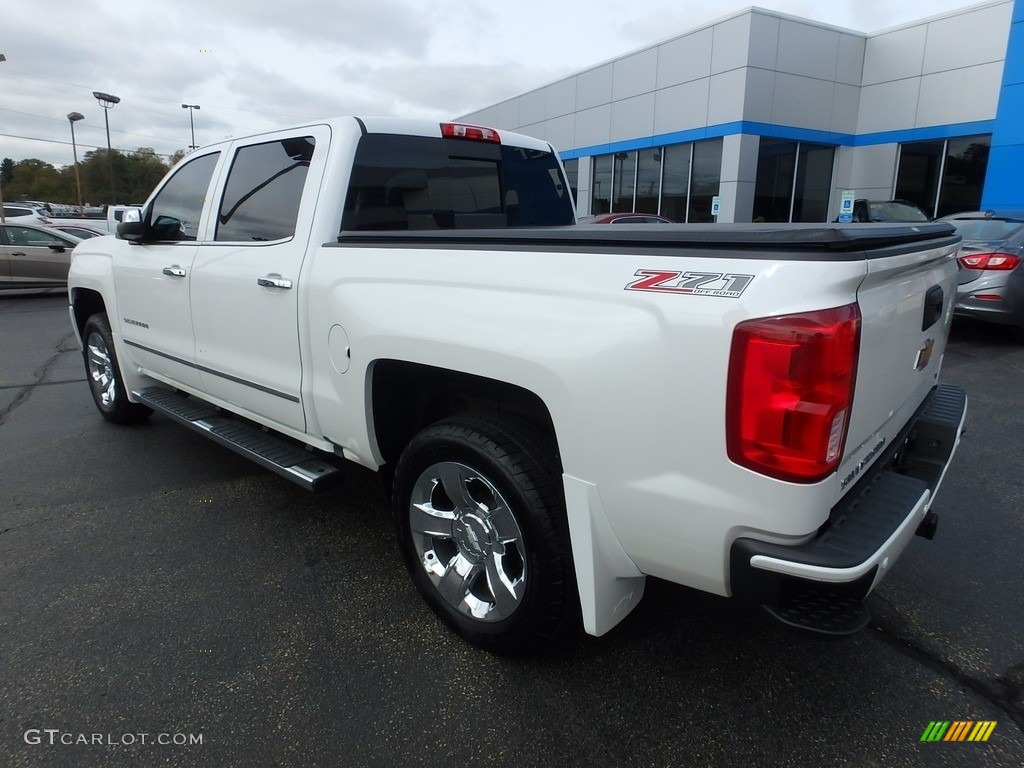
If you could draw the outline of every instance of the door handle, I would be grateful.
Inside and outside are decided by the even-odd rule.
[[[278,276],[267,275],[267,276],[258,277],[257,282],[260,286],[267,287],[271,287],[285,289],[291,289],[293,285],[292,281]]]
[[[14,256],[23,257],[27,255],[23,252],[14,252],[10,255]]]
[[[176,277],[186,277],[186,270],[176,265],[171,267],[164,267],[162,271],[164,275]]]

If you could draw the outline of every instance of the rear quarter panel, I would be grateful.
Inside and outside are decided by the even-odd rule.
[[[315,254],[308,283],[312,382],[320,426],[351,458],[373,467],[377,464],[367,386],[375,360],[390,359],[422,363],[513,383],[539,395],[552,415],[565,474],[595,485],[617,538],[642,572],[724,594],[727,548],[739,531],[767,531],[781,539],[805,537],[822,523],[838,491],[828,481],[798,490],[733,465],[727,457],[724,432],[728,358],[733,326],[746,319],[846,305],[854,301],[868,270],[863,261],[822,262],[730,257],[696,251],[689,257],[528,251],[355,247],[323,247]],[[628,290],[643,269],[749,275],[753,278],[738,298]],[[340,374],[329,355],[331,328],[342,326],[351,348],[350,368]]]

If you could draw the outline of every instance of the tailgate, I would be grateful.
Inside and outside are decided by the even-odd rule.
[[[856,295],[862,316],[861,343],[853,407],[844,458],[839,470],[841,496],[849,489],[860,474],[890,445],[938,382],[956,298],[958,238],[952,237],[940,241],[923,242],[918,250],[867,252],[867,274]]]

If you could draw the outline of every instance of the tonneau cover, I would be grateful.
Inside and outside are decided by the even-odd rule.
[[[581,251],[590,250],[659,253],[688,248],[743,251],[746,258],[786,253],[797,259],[828,259],[851,260],[889,256],[899,252],[933,248],[955,243],[959,237],[953,227],[946,223],[918,224],[867,224],[845,225],[811,224],[670,224],[580,225],[561,227],[439,230],[341,232],[337,242],[326,245],[413,248],[418,247]]]

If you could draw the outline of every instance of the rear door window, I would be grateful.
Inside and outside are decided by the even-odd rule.
[[[265,242],[289,238],[294,235],[303,188],[316,143],[312,136],[295,137],[242,147],[237,152],[230,170],[218,216],[215,241]]]

